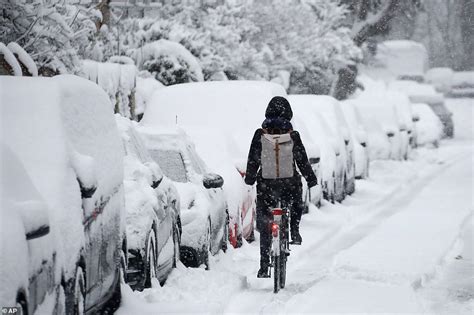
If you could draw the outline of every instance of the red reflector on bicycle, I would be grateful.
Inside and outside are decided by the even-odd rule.
[[[274,223],[272,225],[272,233],[273,237],[277,237],[278,235],[279,229],[279,225]]]
[[[283,215],[283,210],[279,208],[276,208],[272,210],[272,214],[275,215]]]

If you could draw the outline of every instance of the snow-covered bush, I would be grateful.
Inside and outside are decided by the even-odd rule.
[[[198,61],[185,47],[178,43],[163,39],[147,44],[136,50],[135,57],[140,68],[149,71],[159,81],[165,85],[171,85],[180,83],[204,81],[204,79],[201,66]]]
[[[287,1],[270,4],[254,1],[245,5],[237,5],[228,3],[209,5],[192,5],[185,3],[153,3],[160,15],[154,18],[129,18],[122,20],[105,31],[97,39],[98,43],[90,51],[95,51],[91,59],[103,61],[118,53],[127,55],[135,59],[140,70],[147,70],[155,73],[157,79],[166,85],[182,82],[198,81],[198,76],[188,72],[185,60],[190,58],[177,58],[175,52],[144,56],[142,48],[159,41],[170,41],[182,45],[197,61],[201,69],[204,80],[275,80],[286,85],[293,93],[328,93],[339,68],[347,64],[352,64],[360,58],[360,50],[354,45],[348,28],[344,26],[347,10],[336,1],[308,0],[299,2]],[[113,53],[109,47],[115,48]],[[280,73],[286,73],[283,78]]]
[[[0,74],[3,75],[7,75],[22,76],[22,72],[21,67],[18,61],[15,57],[13,53],[7,48],[4,43],[0,42]]]
[[[16,43],[14,42],[10,42],[7,46],[7,47],[14,55],[19,62],[22,69],[23,75],[34,76],[38,76],[38,71],[37,67],[35,63],[29,54],[20,46]]]

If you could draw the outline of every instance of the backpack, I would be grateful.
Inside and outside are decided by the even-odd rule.
[[[261,154],[261,159],[262,177],[265,179],[276,179],[293,177],[294,173],[293,143],[290,133],[280,134],[269,134],[264,131],[261,137],[261,143],[262,147]]]

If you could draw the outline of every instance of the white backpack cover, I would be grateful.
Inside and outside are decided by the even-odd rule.
[[[261,137],[262,150],[261,151],[261,157],[262,177],[265,179],[277,179],[293,177],[294,173],[293,145],[293,141],[289,133],[281,134],[270,134],[264,133]]]

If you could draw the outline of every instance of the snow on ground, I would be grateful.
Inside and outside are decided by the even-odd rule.
[[[443,141],[439,149],[420,148],[412,153],[408,161],[375,161],[371,163],[371,178],[357,182],[357,191],[341,204],[334,205],[324,202],[321,210],[311,206],[309,214],[303,216],[301,227],[303,246],[293,246],[289,261],[286,287],[278,295],[273,294],[273,279],[256,279],[259,256],[258,240],[239,249],[231,249],[212,258],[210,270],[185,268],[182,264],[172,272],[166,284],[139,292],[131,292],[127,286],[122,306],[116,314],[197,313],[343,313],[348,312],[377,313],[434,313],[467,314],[472,308],[474,292],[472,278],[472,237],[473,189],[472,178],[473,162],[472,121],[465,117],[472,117],[471,100],[447,100],[453,113],[459,139]]]

